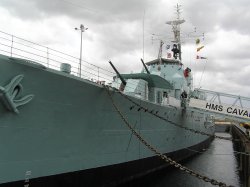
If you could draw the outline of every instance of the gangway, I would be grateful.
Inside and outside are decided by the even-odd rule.
[[[190,96],[189,107],[193,107],[202,110],[206,111],[206,113],[208,113],[212,114],[217,117],[225,117],[229,118],[233,120],[242,121],[250,121],[250,98],[242,96],[213,91],[202,89],[195,89]],[[197,96],[202,95],[202,98]]]
[[[225,93],[213,91],[202,89],[195,89],[195,90],[203,92],[207,94],[207,96],[211,95],[211,98],[209,98],[211,102],[215,102],[216,100],[220,103],[218,104],[222,104],[224,98],[225,101],[226,102],[225,98],[226,99],[230,99],[231,100],[226,100],[228,101],[232,101],[232,106],[238,105],[236,104],[238,103],[242,109],[245,105],[245,107],[248,106],[249,108],[250,104],[250,98],[238,95],[236,95]],[[243,103],[244,101],[244,105]]]

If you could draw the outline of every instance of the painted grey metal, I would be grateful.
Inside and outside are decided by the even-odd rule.
[[[168,89],[173,89],[173,87],[170,82],[165,79],[162,77],[157,75],[141,73],[134,73],[132,74],[121,74],[121,76],[125,79],[142,79],[148,82],[148,85],[151,87],[161,88]]]
[[[71,65],[67,63],[62,63],[60,66],[60,70],[63,72],[70,74],[71,72]]]
[[[21,94],[22,90],[23,89],[21,84],[20,83],[22,80],[24,76],[22,75],[18,75],[14,77],[13,77],[9,84],[4,87],[0,86],[0,98],[7,109],[13,112],[18,113],[19,113],[17,107],[24,105],[31,101],[33,99],[34,95],[27,95],[22,97],[18,96]]]
[[[124,78],[123,77],[115,67],[111,61],[109,61],[110,64],[120,79],[124,86],[126,85],[126,82]]]
[[[149,157],[155,156],[135,138],[123,123],[113,107],[104,88],[100,85],[88,80],[81,79],[75,76],[33,64],[27,61],[12,60],[5,56],[0,55],[0,86],[6,85],[16,76],[21,74],[24,76],[22,84],[23,90],[22,96],[32,93],[36,96],[28,103],[19,107],[19,114],[14,114],[6,108],[4,104],[0,103],[0,183],[20,180],[24,180],[26,172],[30,173],[30,178],[40,177],[116,164]],[[135,129],[149,142],[162,152],[166,153],[183,149],[190,146],[198,144],[209,137],[193,133],[174,126],[170,123],[161,120],[136,108],[131,110],[132,104],[118,93],[112,91],[112,95],[115,101],[131,123],[136,124]],[[185,127],[191,128],[213,134],[215,128],[209,128],[205,125],[206,119],[206,114],[196,109],[187,108],[185,112],[180,108],[169,106],[165,106],[136,98],[130,97],[135,101],[176,123],[181,124]]]
[[[149,71],[143,60],[142,58],[141,61],[148,75],[149,74],[151,73]]]

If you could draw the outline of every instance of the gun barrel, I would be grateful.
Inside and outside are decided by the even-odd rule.
[[[125,80],[118,71],[112,63],[113,62],[109,61],[110,64],[120,79],[123,85],[125,86],[127,82]]]

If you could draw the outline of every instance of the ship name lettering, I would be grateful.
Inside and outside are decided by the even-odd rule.
[[[231,114],[233,109],[232,107],[228,107],[227,109],[227,113]]]
[[[218,105],[210,103],[206,103],[206,108],[213,110],[220,111],[220,112],[223,111],[223,106],[222,105]]]
[[[250,113],[246,110],[240,109],[229,107],[227,109],[227,113],[232,114],[238,115],[241,116],[250,117]]]
[[[218,111],[222,112],[220,111],[223,111],[223,106],[221,105],[219,105],[218,110]]]
[[[237,109],[235,108],[232,113],[232,114],[236,114],[237,116]]]
[[[243,115],[244,116],[250,117],[249,116],[249,114],[247,110],[246,110]]]
[[[227,109],[227,113],[232,113],[232,107],[228,107]]]

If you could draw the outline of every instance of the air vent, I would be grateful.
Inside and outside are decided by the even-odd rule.
[[[70,74],[71,72],[71,65],[67,63],[62,63],[60,67],[60,70],[65,73]]]

